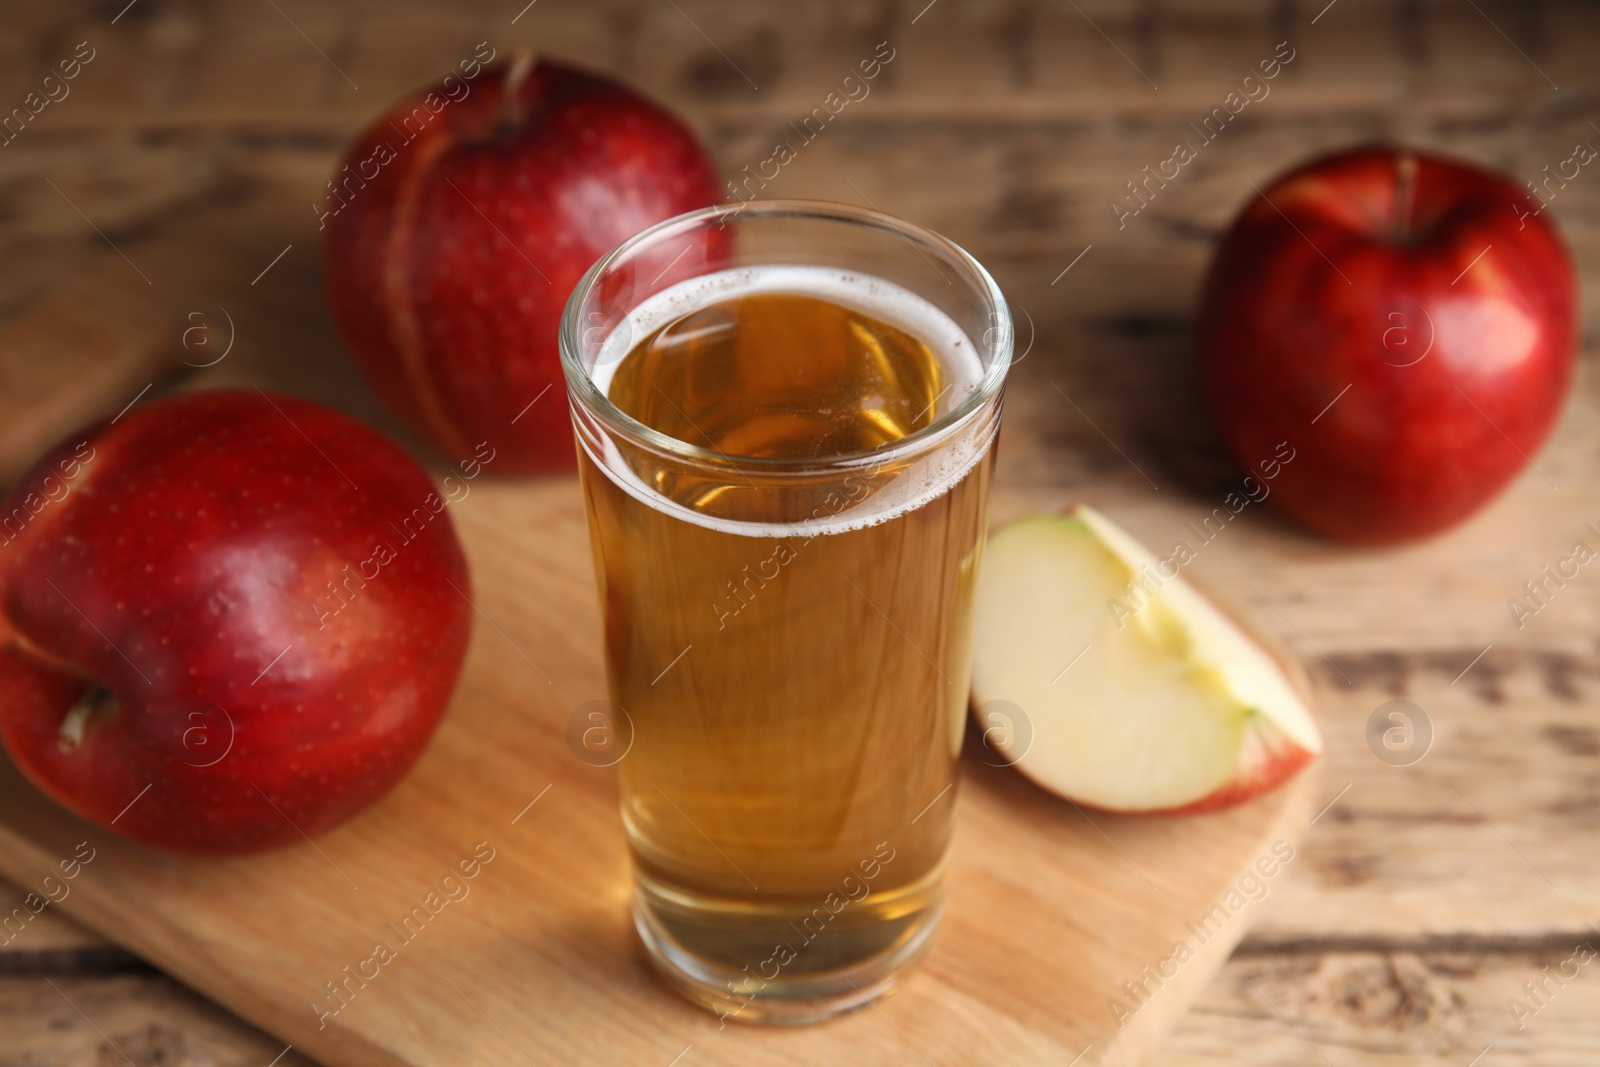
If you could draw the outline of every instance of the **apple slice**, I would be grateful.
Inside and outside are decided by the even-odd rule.
[[[1273,657],[1178,575],[1173,561],[1159,561],[1132,537],[1092,508],[1080,505],[1068,516],[1039,516],[1003,527],[992,536],[983,559],[975,605],[972,689],[975,709],[1001,699],[1022,709],[1032,730],[1012,730],[996,746],[1036,783],[1066,798],[1102,809],[1125,812],[1197,812],[1231,806],[1276,787],[1323,750],[1321,736],[1301,695]]]

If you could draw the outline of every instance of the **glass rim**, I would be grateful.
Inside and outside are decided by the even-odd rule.
[[[832,201],[801,199],[773,199],[711,206],[680,214],[639,231],[599,258],[582,276],[565,303],[559,330],[559,355],[570,398],[631,442],[647,446],[656,452],[703,465],[748,466],[770,472],[815,470],[883,462],[933,442],[973,417],[1000,393],[1013,358],[1013,318],[1003,292],[984,266],[961,246],[934,231],[877,210]],[[1001,329],[1005,356],[986,364],[976,386],[960,403],[925,426],[875,449],[835,453],[803,459],[730,455],[714,447],[698,446],[661,432],[623,411],[595,386],[579,346],[580,307],[603,274],[628,253],[672,230],[719,218],[733,219],[747,212],[770,218],[812,219],[851,223],[891,233],[909,242],[919,239],[968,271],[971,283],[990,304],[997,319],[989,330]],[[981,352],[979,339],[970,339]]]

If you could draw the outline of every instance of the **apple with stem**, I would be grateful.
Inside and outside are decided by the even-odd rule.
[[[1147,813],[1203,812],[1232,806],[1277,787],[1322,752],[1322,740],[1304,698],[1271,655],[1179,576],[1177,559],[1158,560],[1122,529],[1091,508],[1079,505],[1070,515],[1033,517],[1001,528],[988,541],[975,599],[972,693],[977,714],[991,701],[1006,701],[1026,714],[1030,728],[998,736],[997,747],[1021,772],[1043,787],[1076,802],[1109,811]]]
[[[468,570],[444,503],[425,472],[388,440],[346,416],[305,400],[248,390],[196,393],[150,404],[68,438],[13,487],[0,507],[0,738],[15,764],[44,792],[82,817],[156,848],[208,856],[263,850],[319,834],[371,804],[403,777],[428,743],[459,676],[471,627]]]
[[[354,140],[333,178],[323,222],[326,280],[334,318],[353,357],[383,400],[421,434],[455,459],[469,458],[474,442],[492,438],[500,454],[494,471],[513,474],[568,469],[576,462],[558,355],[558,327],[568,295],[591,264],[622,241],[656,222],[719,202],[721,190],[715,166],[689,129],[661,107],[610,78],[522,54],[397,103]]]
[[[1497,173],[1428,153],[1388,148],[1355,150],[1313,162],[1281,178],[1252,198],[1221,242],[1206,278],[1199,317],[1202,380],[1212,417],[1233,459],[1249,471],[1287,440],[1300,455],[1274,486],[1273,498],[1286,513],[1313,530],[1346,542],[1381,544],[1425,538],[1460,522],[1485,505],[1531,462],[1557,419],[1573,373],[1578,307],[1572,266],[1548,212],[1524,190]]]

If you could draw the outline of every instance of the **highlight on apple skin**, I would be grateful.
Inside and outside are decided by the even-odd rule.
[[[975,599],[972,688],[974,706],[1001,699],[1022,708],[1031,722],[1031,743],[1014,754],[1016,768],[1039,785],[1072,801],[1104,810],[1147,814],[1204,812],[1233,806],[1280,786],[1322,752],[1322,739],[1304,699],[1273,657],[1181,577],[1103,515],[1081,504],[1066,516],[1036,516],[1000,528],[989,537]]]
[[[687,127],[663,108],[610,78],[522,54],[510,61],[470,68],[477,76],[455,77],[396,104],[355,139],[333,174],[323,215],[326,284],[334,319],[353,358],[381,398],[416,431],[457,461],[469,458],[474,443],[489,437],[499,450],[495,473],[518,474],[571,469],[576,457],[558,355],[558,327],[567,296],[590,265],[623,240],[650,225],[721,200],[715,165]]]
[[[372,804],[406,774],[428,743],[454,689],[465,657],[472,613],[467,566],[444,502],[427,475],[393,443],[345,415],[298,398],[243,390],[189,394],[143,406],[65,439],[12,488],[0,508],[8,520],[0,567],[0,739],[20,771],[57,802],[98,825],[164,851],[207,856],[259,851],[313,838]]]

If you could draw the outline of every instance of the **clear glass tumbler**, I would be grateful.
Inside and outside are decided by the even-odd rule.
[[[931,944],[943,897],[968,694],[971,601],[987,523],[988,490],[1013,334],[1008,308],[992,277],[971,256],[941,236],[875,212],[837,204],[781,200],[689,213],[640,233],[596,263],[569,298],[560,338],[601,602],[609,696],[633,743],[618,764],[623,818],[634,861],[636,925],[653,962],[674,985],[727,1019],[805,1022],[856,1006],[891,989]]]

